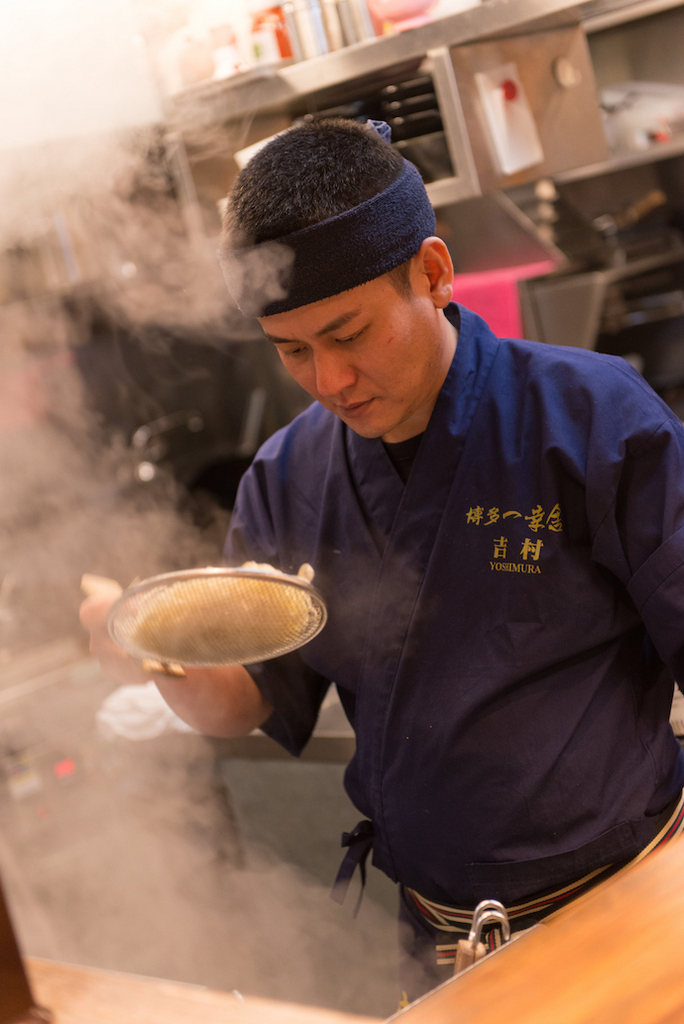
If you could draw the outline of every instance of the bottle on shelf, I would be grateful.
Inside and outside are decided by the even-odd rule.
[[[257,10],[252,13],[250,34],[251,56],[252,62],[259,65],[276,63],[282,60],[293,57],[293,50],[284,12],[282,6],[272,6],[267,8]]]

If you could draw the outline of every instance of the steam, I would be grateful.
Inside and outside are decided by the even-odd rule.
[[[306,854],[314,847],[324,872],[333,875],[340,855],[332,836],[324,835],[308,806],[295,799],[309,789],[307,774],[324,774],[314,789],[324,801],[326,819],[347,815],[340,801],[342,766],[230,760],[229,787],[218,778],[211,741],[198,736],[171,736],[140,743],[98,741],[79,748],[81,775],[57,791],[57,785],[2,811],[9,842],[0,843],[0,863],[24,950],[35,956],[199,984],[230,991],[386,1017],[395,1009],[398,995],[396,929],[393,913],[367,894],[356,921],[351,919],[356,890],[342,909],[329,899],[329,885],[294,861],[279,840],[275,804],[288,795],[283,781],[272,784],[280,772],[294,789],[289,837]],[[253,800],[262,805],[251,829],[243,816]],[[90,677],[87,693],[101,692],[102,682]],[[65,752],[74,754],[74,736]]]
[[[31,0],[0,5],[0,93],[13,99],[3,105],[0,171],[0,393],[0,570],[2,613],[0,647],[6,660],[16,651],[75,631],[79,575],[86,570],[114,576],[125,584],[136,576],[219,560],[226,517],[214,515],[211,536],[176,511],[183,495],[171,478],[153,490],[132,486],[134,459],[125,434],[112,442],[91,410],[74,360],[77,347],[90,341],[93,312],[144,344],[160,344],[165,328],[178,337],[239,337],[250,332],[229,303],[211,242],[190,236],[176,158],[163,133],[161,102],[142,29],[149,27],[158,39],[188,16],[188,4],[118,0]]]
[[[241,816],[236,801],[239,779],[219,779],[216,744],[195,734],[167,735],[136,743],[97,733],[95,715],[115,687],[88,658],[77,618],[80,575],[90,571],[128,583],[135,577],[219,561],[227,516],[216,508],[201,524],[183,511],[184,489],[161,473],[150,488],[135,481],[135,457],[125,426],[112,438],[92,411],[76,359],[99,317],[142,345],[164,345],[165,331],[184,339],[248,339],[252,328],[230,303],[202,208],[190,205],[181,156],[162,129],[162,105],[146,48],[158,53],[198,6],[181,0],[10,0],[0,5],[0,94],[4,96],[0,168],[0,787],[0,865],[25,953],[385,1016],[396,1006],[394,920],[379,903],[367,897],[357,923],[327,897],[337,865],[339,831],[354,824],[356,812],[348,805],[326,835],[325,882],[282,847],[249,833],[249,819],[268,824],[274,808],[253,808]],[[296,833],[310,838],[318,813],[296,773],[278,801],[297,820]],[[48,664],[39,687],[27,666],[63,644],[80,645],[81,659],[60,669]],[[4,775],[19,764],[34,774],[32,785],[12,795]],[[235,149],[246,145],[249,124],[236,128]],[[334,793],[342,793],[342,766],[334,766]],[[67,754],[75,775],[54,773]],[[242,776],[259,775],[259,765],[245,762]],[[324,774],[331,766],[307,766]]]
[[[21,3],[10,0],[0,6],[0,37],[2,44],[0,67],[0,93],[13,99],[3,104],[3,130],[0,134],[0,147],[6,150],[30,147],[37,144],[128,129],[161,121],[161,104],[136,14],[129,0],[98,0],[97,5],[84,0],[31,0]]]
[[[0,94],[12,100],[4,103],[0,136],[0,251],[6,254],[0,276],[14,282],[0,281],[0,301],[73,288],[95,290],[109,312],[133,324],[161,323],[182,328],[216,328],[235,321],[216,259],[216,242],[209,238],[218,223],[203,223],[204,214],[197,205],[181,145],[165,130],[159,72],[152,58],[159,57],[165,41],[187,21],[210,17],[206,0],[29,0],[25,3],[0,4]]]
[[[201,207],[194,201],[182,145],[163,127],[162,102],[150,54],[161,52],[165,40],[208,5],[190,0],[31,0],[19,3],[0,4],[0,94],[13,97],[4,107],[0,138],[0,399],[0,650],[6,654],[73,631],[79,595],[77,581],[83,571],[101,572],[127,583],[134,577],[219,561],[227,517],[215,509],[201,527],[177,510],[185,495],[172,479],[160,473],[153,489],[134,485],[135,459],[125,425],[114,439],[104,433],[76,365],[78,347],[88,344],[98,321],[157,351],[178,338],[216,344],[255,337],[254,327],[235,309],[227,293]],[[151,407],[150,419],[164,413]]]
[[[274,241],[261,243],[258,247],[233,252],[226,250],[221,251],[221,266],[227,288],[238,306],[246,315],[259,316],[268,304],[287,296],[295,255],[294,250],[284,244]]]

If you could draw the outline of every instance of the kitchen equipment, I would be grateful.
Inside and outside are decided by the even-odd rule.
[[[321,8],[319,0],[292,0],[291,4],[284,5],[287,26],[292,25],[296,41],[295,49],[299,52],[304,60],[327,53],[328,47]]]
[[[107,621],[110,636],[133,657],[192,667],[201,667],[252,663],[276,657],[294,650],[313,639],[325,625],[327,612],[323,598],[312,585],[313,570],[307,565],[302,566],[296,576],[282,573],[270,567],[247,563],[238,569],[211,567],[163,574],[129,587],[111,607]]]
[[[387,100],[382,102],[382,109],[385,116],[395,117],[399,116],[403,117],[409,114],[432,109],[436,106],[436,98],[433,90],[431,89],[422,94],[412,95],[404,98]]]
[[[407,80],[385,86],[380,92],[383,103],[398,100],[404,100],[416,95],[420,95],[430,93],[434,95],[434,85],[431,75],[417,75]]]
[[[573,167],[600,162],[609,155],[599,109],[588,46],[581,26],[571,25],[522,35],[433,48],[416,58],[372,71],[348,55],[357,72],[335,87],[310,81],[307,116],[322,117],[341,107],[360,105],[358,112],[343,116],[388,120],[392,126],[392,144],[416,165],[425,181],[430,200],[437,210],[464,200],[533,182]],[[352,0],[336,0],[343,31],[345,4]]]
[[[552,344],[571,345],[627,357],[636,364],[649,384],[658,392],[684,384],[684,244],[680,238],[663,236],[664,240],[661,250],[652,254],[595,270],[519,281],[519,288],[525,337]]]
[[[387,118],[392,131],[392,137],[396,142],[414,138],[418,135],[423,136],[428,136],[441,131],[442,127],[441,115],[438,109],[434,108],[425,110],[406,113],[400,116]]]
[[[350,0],[336,0],[336,7],[341,30],[345,45],[351,45],[361,40],[360,39]]]
[[[294,60],[297,62],[303,60],[303,55],[300,44],[296,20],[294,10],[294,5],[292,0],[285,0],[282,4],[283,15]]]
[[[601,90],[600,98],[606,133],[610,147],[615,153],[645,150],[655,144],[667,142],[676,134],[684,131],[684,87],[666,82],[633,81],[612,85]]]
[[[329,52],[343,48],[346,44],[338,6],[337,0],[322,0],[321,5],[321,10]]]
[[[392,144],[408,159],[415,164],[426,182],[454,175],[432,76],[413,73],[395,83],[366,93],[363,97],[333,106],[325,106],[316,112],[305,115],[304,120],[332,117],[350,118],[362,123],[369,119],[386,120],[392,129]],[[344,16],[344,0],[336,0],[341,20]]]

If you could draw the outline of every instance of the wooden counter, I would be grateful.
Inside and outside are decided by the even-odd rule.
[[[684,837],[671,842],[631,870],[611,880],[449,982],[392,1018],[399,1024],[523,1024],[684,1024]]]
[[[399,1024],[533,1024],[684,1024],[684,838],[669,844],[636,867],[600,887],[390,1019]],[[53,1010],[56,1024],[262,1024],[378,1024],[377,1019],[250,997],[243,998],[194,986],[29,959],[28,968],[36,999]]]
[[[78,967],[28,958],[27,968],[36,1002],[52,1009],[55,1024],[378,1024],[378,1019],[252,997],[241,998],[231,993],[219,992],[196,986],[88,968]]]

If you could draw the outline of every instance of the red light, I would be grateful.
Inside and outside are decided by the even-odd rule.
[[[53,773],[57,779],[62,779],[74,775],[76,771],[76,762],[69,758],[65,758],[55,764],[53,768]]]
[[[509,101],[515,100],[518,95],[518,88],[516,83],[510,79],[506,79],[501,84],[501,88],[503,91],[505,99]]]

